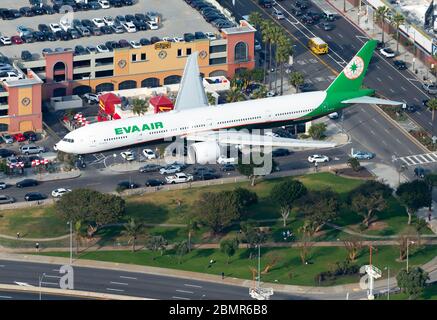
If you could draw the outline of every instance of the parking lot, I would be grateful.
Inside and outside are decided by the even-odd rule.
[[[59,47],[68,48],[73,48],[77,45],[85,46],[103,44],[107,41],[113,40],[117,41],[122,39],[129,40],[138,40],[142,38],[149,38],[156,36],[161,38],[167,36],[171,37],[180,36],[187,32],[194,33],[195,31],[212,32],[219,32],[211,24],[207,23],[199,13],[181,0],[166,0],[164,6],[162,0],[140,0],[132,6],[127,6],[120,8],[115,8],[74,12],[72,19],[91,19],[99,17],[110,16],[114,18],[118,15],[141,13],[152,11],[160,13],[162,17],[162,21],[159,30],[154,30],[138,31],[134,33],[113,34],[89,37],[66,41],[48,41],[5,46],[0,46],[0,51],[5,55],[12,58],[19,58],[22,50],[27,50],[34,54],[41,54],[42,49],[47,48],[55,49]],[[12,36],[17,34],[16,26],[23,25],[36,31],[39,24],[59,23],[64,14],[56,14],[31,17],[23,17],[13,20],[0,20],[0,31],[1,35]],[[28,0],[2,0],[0,6],[6,8],[19,8],[23,6],[29,6]]]

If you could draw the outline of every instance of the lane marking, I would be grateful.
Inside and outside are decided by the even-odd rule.
[[[191,291],[181,290],[176,290],[177,292],[184,293],[193,294],[195,293]]]
[[[202,286],[198,285],[189,284],[185,284],[183,285],[189,287],[202,288]]]
[[[12,299],[12,297],[8,296],[0,296],[0,299]]]
[[[119,277],[125,279],[137,280],[137,278],[135,277],[121,276]]]
[[[171,297],[174,299],[187,300],[191,300],[188,298],[180,297],[176,296]]]
[[[116,282],[111,281],[110,283],[112,284],[121,285],[126,285],[127,287],[128,283]]]
[[[23,282],[14,281],[14,283],[20,286],[24,286],[31,287],[33,286],[27,283]]]
[[[126,290],[120,289],[106,288],[106,290],[110,291],[123,292]]]
[[[0,267],[5,267],[5,265],[0,265]]]
[[[47,275],[44,276],[47,278],[59,278],[57,279],[63,278],[61,276]]]
[[[41,284],[51,285],[55,286],[59,286],[59,283],[47,282],[41,282]]]

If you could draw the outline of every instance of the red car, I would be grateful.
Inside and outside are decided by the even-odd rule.
[[[21,142],[26,141],[26,137],[21,133],[16,133],[18,134],[13,135],[14,139],[18,142]]]
[[[11,39],[12,44],[23,44],[23,41],[21,37],[19,36],[12,36]]]

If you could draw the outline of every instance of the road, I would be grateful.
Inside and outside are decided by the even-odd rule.
[[[126,295],[154,299],[179,300],[221,300],[225,299],[238,300],[247,300],[249,297],[247,288],[237,286],[227,285],[203,281],[189,280],[180,278],[157,275],[100,269],[74,267],[74,286],[76,290],[96,292],[121,295]],[[39,278],[45,273],[42,283],[42,287],[59,288],[59,265],[10,261],[8,260],[0,260],[0,283],[5,284],[16,284],[16,282],[26,285],[39,286]],[[281,293],[277,293],[271,299],[297,299],[298,297]],[[5,293],[5,297],[11,295]]]

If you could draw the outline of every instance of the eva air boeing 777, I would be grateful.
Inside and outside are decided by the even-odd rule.
[[[255,128],[269,128],[306,122],[326,115],[357,103],[397,105],[401,103],[372,97],[374,90],[361,88],[363,80],[377,42],[369,40],[326,90],[231,103],[209,107],[198,68],[197,53],[193,53],[187,60],[174,110],[167,112],[91,124],[68,133],[55,147],[59,150],[67,153],[82,154],[93,153],[126,146],[175,137],[182,137],[194,142],[191,146],[198,162],[215,161],[209,158],[217,156],[218,145],[242,145],[253,146],[325,148],[335,146],[331,143],[318,141],[306,141],[294,139],[274,137],[227,129]]]

